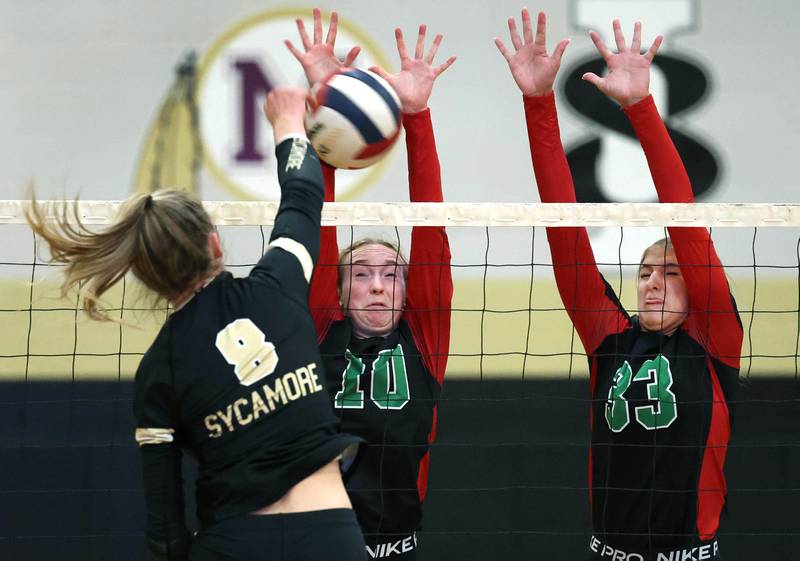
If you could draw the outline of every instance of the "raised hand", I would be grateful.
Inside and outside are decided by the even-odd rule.
[[[401,71],[396,74],[390,74],[378,66],[369,69],[384,78],[394,89],[400,99],[402,113],[416,113],[427,108],[429,98],[431,94],[434,82],[439,75],[452,65],[457,58],[453,55],[443,63],[434,68],[433,61],[443,38],[442,34],[436,35],[427,54],[424,55],[426,28],[424,24],[420,25],[414,54],[414,58],[409,57],[402,31],[398,28],[394,29],[398,52],[401,60]]]
[[[513,77],[524,96],[542,96],[551,92],[554,81],[560,66],[562,56],[569,42],[568,38],[561,40],[556,46],[551,55],[548,56],[546,46],[546,16],[544,12],[538,12],[536,34],[533,38],[530,13],[524,8],[521,14],[524,41],[519,36],[514,18],[508,18],[508,26],[512,43],[515,49],[513,54],[499,38],[495,38],[496,46],[507,61]]]
[[[329,26],[325,41],[321,41],[323,32],[320,9],[313,8],[313,42],[306,30],[302,19],[298,18],[296,22],[299,34],[304,50],[300,51],[287,38],[284,42],[288,49],[301,64],[303,68],[310,85],[315,84],[341,68],[351,66],[360,51],[360,46],[354,46],[348,53],[343,62],[336,57],[334,49],[338,28],[338,15],[335,11],[331,13]]]
[[[265,115],[273,127],[274,138],[276,143],[287,134],[305,134],[304,119],[308,93],[306,89],[295,87],[278,87],[272,89],[266,99],[264,106]]]
[[[582,76],[583,79],[593,84],[602,92],[611,98],[623,107],[627,107],[641,101],[649,95],[650,66],[663,40],[662,35],[657,36],[651,46],[645,53],[641,55],[641,22],[635,22],[633,38],[630,47],[626,46],[624,37],[619,20],[613,20],[613,29],[618,53],[612,53],[604,43],[597,32],[591,31],[590,36],[598,51],[604,59],[608,68],[608,72],[605,77],[600,77],[593,73],[587,73]]]

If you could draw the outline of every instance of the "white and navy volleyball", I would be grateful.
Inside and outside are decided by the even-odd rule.
[[[370,71],[347,68],[335,73],[315,86],[312,92],[314,102],[310,103],[306,118],[306,129],[310,140],[322,160],[334,167],[346,169],[358,169],[366,167],[376,162],[386,155],[398,136],[400,128],[400,104],[398,96],[384,79]]]

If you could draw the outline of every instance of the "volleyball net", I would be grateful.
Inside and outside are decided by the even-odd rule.
[[[340,247],[366,236],[395,242],[408,257],[411,229],[416,226],[447,226],[455,287],[448,368],[440,406],[440,433],[432,452],[431,477],[425,514],[422,559],[436,558],[434,551],[479,550],[519,555],[566,538],[580,544],[574,551],[581,555],[588,540],[588,487],[585,462],[588,443],[588,368],[586,356],[556,290],[545,227],[587,226],[600,270],[627,310],[636,313],[636,275],[643,249],[666,234],[666,227],[704,226],[710,229],[738,307],[744,330],[740,377],[744,388],[728,459],[731,523],[722,522],[721,535],[734,540],[740,552],[760,548],[789,557],[800,548],[800,522],[783,517],[800,498],[800,366],[800,204],[571,204],[325,203],[322,225],[338,227]],[[0,502],[12,505],[0,530],[0,553],[75,547],[82,559],[121,558],[111,551],[143,551],[143,513],[131,409],[131,384],[137,364],[170,311],[167,305],[154,305],[133,277],[125,279],[104,297],[105,310],[120,323],[93,322],[81,310],[77,295],[60,296],[61,272],[24,222],[24,201],[0,201],[0,402],[2,412]],[[276,203],[208,202],[206,206],[222,236],[227,268],[236,276],[246,275],[264,252],[277,207]],[[100,228],[112,221],[120,203],[111,201],[78,202],[83,222]],[[771,513],[752,520],[753,504]],[[725,558],[737,559],[726,542]]]

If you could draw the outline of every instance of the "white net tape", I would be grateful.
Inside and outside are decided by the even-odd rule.
[[[671,204],[657,203],[616,203],[596,204],[576,203],[324,203],[322,225],[385,226],[457,226],[488,227],[549,226],[636,227],[696,226],[712,227],[800,227],[800,204],[738,204],[716,203]],[[278,207],[277,202],[203,202],[216,225],[272,225]],[[110,224],[121,205],[121,201],[79,201],[79,214],[87,224]],[[26,201],[3,199],[0,203],[0,224],[20,224],[25,222],[24,211]]]

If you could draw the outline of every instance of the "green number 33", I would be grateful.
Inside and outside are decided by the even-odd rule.
[[[678,415],[675,393],[671,391],[673,377],[668,359],[660,354],[653,359],[645,361],[634,376],[629,364],[626,360],[615,374],[605,407],[605,418],[610,429],[614,432],[620,432],[627,427],[630,422],[630,414],[627,400],[624,395],[630,386],[632,381],[647,381],[647,393],[648,399],[657,401],[656,404],[635,407],[635,415],[637,422],[647,430],[654,430],[668,427],[677,419]]]

